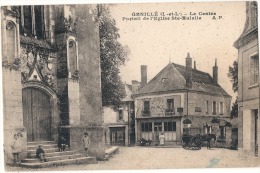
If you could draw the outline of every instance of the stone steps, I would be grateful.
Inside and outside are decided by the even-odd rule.
[[[35,142],[28,142],[27,145],[27,158],[22,160],[20,164],[20,166],[30,168],[42,168],[46,167],[57,166],[73,164],[90,164],[97,163],[97,161],[95,157],[86,157],[81,153],[76,152],[78,151],[59,151],[58,145],[53,142],[55,141],[39,141]],[[45,152],[45,154],[47,162],[41,162],[40,159],[36,158],[36,148],[37,150],[39,144],[41,144],[43,149]]]
[[[57,156],[70,155],[75,154],[78,152],[71,150],[73,151],[67,151],[59,152],[45,153],[46,157],[53,157]],[[27,157],[30,158],[35,158],[36,156],[34,151],[34,154]]]
[[[57,148],[57,145],[55,144],[43,144],[42,147],[46,149],[53,148]],[[28,145],[27,148],[27,150],[35,150],[35,152],[38,147],[38,145]]]
[[[27,145],[36,145],[43,144],[41,145],[50,144],[55,144],[55,142],[53,141],[37,141],[33,142],[27,142]]]
[[[43,168],[55,166],[69,165],[72,164],[93,164],[97,163],[97,162],[96,158],[92,157],[78,157],[80,158],[68,159],[60,160],[50,161],[42,163],[41,162],[31,163],[21,163],[20,166],[30,168]]]
[[[118,153],[119,153],[119,147],[117,146],[113,146],[105,150],[105,160],[107,160],[114,155]]]
[[[73,159],[78,158],[83,156],[80,154],[69,154],[67,155],[60,155],[56,156],[46,157],[47,162],[51,161],[64,160],[69,159]],[[22,163],[40,163],[40,159],[33,157],[35,158],[27,158],[22,160]]]

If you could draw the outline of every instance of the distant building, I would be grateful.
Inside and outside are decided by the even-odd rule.
[[[90,131],[91,145],[90,154],[100,158],[104,158],[104,151],[101,107],[100,69],[99,30],[93,10],[96,7],[89,5],[84,7],[86,14],[84,19],[88,25],[81,21],[76,22],[76,11],[83,6],[71,5],[53,5],[37,6],[6,6],[1,8],[1,27],[2,49],[3,88],[4,146],[5,163],[10,164],[13,160],[12,150],[11,146],[14,141],[14,134],[21,134],[20,144],[22,148],[21,159],[27,156],[29,143],[43,141],[51,141],[58,145],[61,136],[64,136],[69,147],[73,150],[84,150],[81,140],[85,131]],[[78,30],[83,26],[85,30]]]
[[[231,97],[218,83],[218,70],[217,61],[213,69],[213,78],[207,73],[198,70],[194,61],[194,68],[192,68],[192,59],[188,53],[186,60],[186,66],[179,65],[174,63],[170,63],[165,67],[151,80],[146,85],[146,81],[141,82],[142,85],[138,92],[133,95],[135,102],[136,128],[136,143],[138,144],[142,138],[152,140],[153,145],[157,134],[164,133],[166,145],[181,145],[181,137],[183,133],[202,134],[213,133],[217,135],[217,141],[216,146],[223,147],[229,147],[231,140],[230,115],[230,107]],[[146,75],[142,69],[142,79],[147,79]]]
[[[258,156],[258,147],[260,143],[260,131],[259,108],[259,52],[257,16],[257,1],[247,1],[246,4],[246,21],[243,32],[234,45],[238,50],[238,101],[239,135],[238,142],[239,148],[244,154],[254,156],[252,155]]]
[[[109,106],[103,107],[103,123],[105,127],[105,143],[109,145],[117,145],[126,146],[135,144],[135,132],[134,127],[135,129],[134,122],[135,122],[134,117],[134,101],[132,97],[132,86],[127,84],[124,85],[125,89],[126,95],[124,99],[122,99],[122,102],[119,108],[116,108],[112,106]]]

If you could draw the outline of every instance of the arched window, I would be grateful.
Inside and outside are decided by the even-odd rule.
[[[7,38],[6,42],[6,46],[7,50],[6,53],[7,59],[9,63],[13,62],[16,57],[15,58],[16,54],[16,28],[15,24],[11,21],[8,21],[6,27],[6,38]]]
[[[35,29],[37,38],[44,38],[44,6],[38,6],[40,5],[34,7],[35,15]]]
[[[32,33],[32,7],[30,6],[25,6],[23,7],[24,15],[24,33],[28,34],[26,35],[31,35]]]
[[[69,40],[68,45],[69,43],[68,48],[69,50],[68,51],[69,69],[70,72],[73,73],[77,70],[78,70],[77,65],[78,61],[77,63],[77,46],[75,41],[73,40]]]

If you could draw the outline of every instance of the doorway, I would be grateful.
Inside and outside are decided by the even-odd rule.
[[[36,88],[30,87],[28,88],[24,88],[22,92],[23,112],[23,123],[27,130],[27,140],[30,141],[47,141],[51,140],[51,129],[52,117],[51,119],[52,111],[50,101],[50,97],[47,93],[42,90]]]
[[[117,145],[124,146],[125,144],[125,127],[112,127],[108,128],[110,129],[110,144],[113,145]]]

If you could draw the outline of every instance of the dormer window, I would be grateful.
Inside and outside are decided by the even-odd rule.
[[[161,82],[164,83],[165,83],[165,82],[167,78],[162,78]]]

